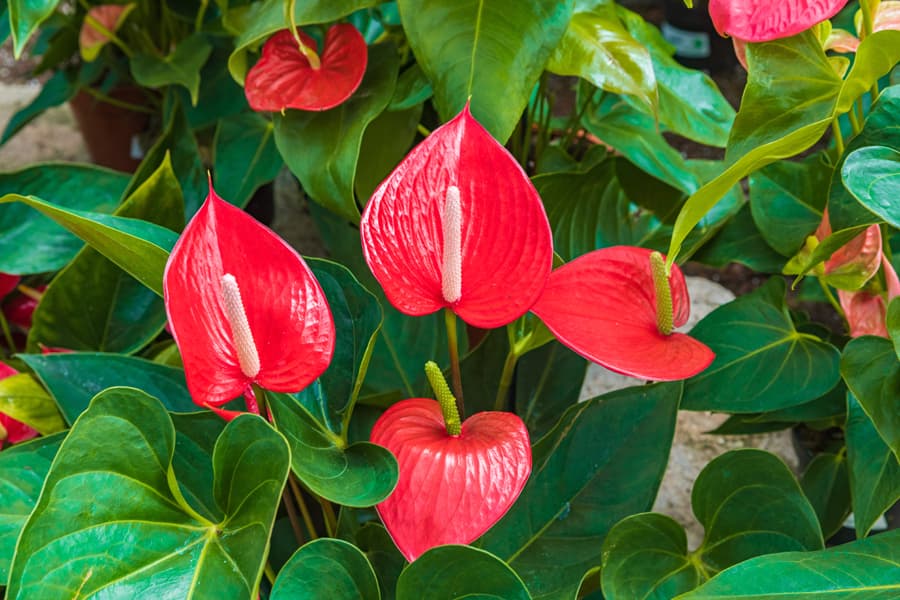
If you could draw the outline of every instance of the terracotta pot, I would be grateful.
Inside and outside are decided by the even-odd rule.
[[[133,172],[140,163],[143,153],[138,142],[139,136],[149,127],[151,114],[136,111],[106,102],[80,90],[69,103],[90,155],[94,163],[120,171]],[[122,88],[114,90],[109,94],[112,98],[132,105],[143,106],[147,102],[144,95],[139,88]]]

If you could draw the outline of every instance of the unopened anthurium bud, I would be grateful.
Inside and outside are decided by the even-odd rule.
[[[650,255],[651,269],[655,295],[657,318],[657,325],[659,332],[665,335],[670,335],[673,330],[673,312],[672,297],[668,274],[666,268],[665,261],[659,252],[652,252]]]
[[[440,405],[448,434],[452,436],[459,436],[461,428],[460,416],[458,411],[456,398],[453,395],[438,365],[432,361],[428,361],[425,367],[426,375]]]

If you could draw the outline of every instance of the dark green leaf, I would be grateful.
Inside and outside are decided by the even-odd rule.
[[[533,473],[522,494],[507,514],[481,538],[480,545],[507,561],[525,580],[534,596],[543,599],[574,598],[584,577],[597,569],[600,563],[602,542],[612,525],[624,517],[650,508],[661,480],[675,427],[675,417],[681,393],[680,382],[627,388],[572,406],[562,417],[556,427],[533,446]]]
[[[144,391],[161,400],[168,410],[180,412],[190,412],[198,409],[191,399],[186,387],[183,371],[139,358],[99,353],[60,353],[56,354],[18,355],[35,373],[56,401],[66,421],[70,424],[87,408],[92,398],[104,389],[117,386],[130,386]]]
[[[871,420],[883,440],[900,460],[900,413],[897,394],[900,389],[900,365],[892,343],[888,340],[873,336],[864,336],[850,341],[844,348],[841,365],[841,372],[851,391]]]
[[[851,194],[867,209],[879,218],[896,227],[900,227],[900,207],[896,201],[900,194],[900,151],[884,146],[870,146],[855,150],[847,156],[841,172],[844,185]]]
[[[707,316],[692,330],[691,335],[709,346],[717,357],[705,371],[687,381],[681,407],[690,410],[713,410],[738,413],[770,411],[809,402],[831,390],[839,380],[839,352],[834,346],[810,334],[797,332],[784,303],[785,287],[783,278],[775,277],[756,291],[720,307]]]
[[[393,97],[388,107],[388,111],[403,111],[423,103],[431,97],[433,92],[430,83],[418,64],[414,63],[399,75]]]
[[[390,173],[406,155],[411,146],[416,135],[418,123],[422,113],[422,104],[417,104],[403,110],[385,110],[366,128],[360,147],[354,183],[356,195],[362,204],[366,203],[376,188]]]
[[[80,165],[57,164],[32,166],[17,172],[0,174],[0,195],[9,194],[31,195],[46,199],[60,207],[105,213],[112,213],[128,183],[127,176],[104,168]],[[0,205],[0,272],[23,274],[37,273],[56,270],[68,263],[82,246],[82,242],[62,227],[24,204],[14,203]]]
[[[434,89],[434,103],[442,120],[446,121],[461,111],[468,101],[475,118],[503,144],[507,141],[527,104],[533,88],[553,50],[562,38],[572,12],[572,2],[553,0],[459,0],[450,4],[438,1],[398,0],[402,24],[418,63],[431,81]]]
[[[65,425],[55,404],[50,396],[30,374],[22,373],[0,379],[0,412],[31,427],[45,436],[65,429]]]
[[[520,359],[516,371],[515,394],[515,403],[516,413],[523,419],[533,439],[539,439],[552,428],[564,411],[577,402],[589,362],[564,346],[554,341],[528,353]]]
[[[900,301],[895,298],[889,303],[886,319],[886,325],[892,340],[898,360],[900,360]]]
[[[822,453],[815,456],[804,472],[800,482],[805,494],[816,511],[825,539],[829,538],[840,529],[851,509],[849,478],[846,455],[841,454]]]
[[[151,88],[158,88],[175,85],[183,86],[190,92],[192,104],[197,106],[200,82],[200,72],[212,50],[211,44],[200,34],[194,34],[180,41],[173,51],[164,58],[154,54],[137,54],[130,58],[131,72],[138,84]]]
[[[724,267],[733,262],[742,264],[756,271],[766,273],[780,273],[785,263],[785,258],[773,250],[765,240],[753,220],[749,205],[744,205],[736,215],[728,221],[715,237],[714,237],[691,258],[697,261],[718,268]]]
[[[300,181],[306,193],[314,200],[348,220],[358,223],[359,211],[354,194],[354,181],[361,145],[366,128],[386,107],[393,93],[398,71],[397,51],[393,44],[378,44],[369,49],[368,68],[360,86],[350,98],[335,108],[320,112],[290,110],[284,115],[275,114],[275,140],[279,150],[287,165]]]
[[[180,490],[192,507],[205,517],[214,521],[221,520],[224,516],[214,494],[214,476],[213,457],[215,444],[227,424],[222,418],[210,411],[183,414],[169,413],[176,432],[175,449],[172,465]]]
[[[848,394],[848,414],[846,428],[846,439],[851,496],[857,537],[865,537],[877,519],[900,498],[900,466],[895,456],[881,438],[870,420],[852,394]]]
[[[216,523],[200,515],[186,502],[177,486],[172,466],[176,438],[174,427],[161,403],[136,389],[116,388],[99,395],[70,431],[55,458],[37,505],[22,531],[7,591],[11,597],[69,597],[102,593],[115,597],[140,597],[150,594],[185,597],[255,598],[275,512],[288,472],[289,451],[286,442],[259,417],[244,414],[228,424],[214,447],[214,495],[224,518]],[[115,555],[116,560],[96,561],[97,552]]]
[[[364,554],[355,546],[344,541],[335,539],[321,538],[308,543],[296,551],[280,572],[270,595],[270,600],[317,600],[325,598],[336,600],[379,600],[381,597],[374,570]]]
[[[528,589],[516,573],[503,561],[486,551],[466,546],[450,545],[432,548],[401,572],[397,587],[397,600],[420,600],[425,592],[430,600],[453,600],[461,598],[508,600],[531,600]]]
[[[274,129],[271,121],[253,113],[243,113],[219,120],[214,140],[215,154],[214,166],[216,191],[223,198],[239,207],[244,207],[259,187],[274,180],[282,166],[283,162],[274,141]]]
[[[695,591],[679,596],[677,600],[799,600],[809,600],[813,598],[834,598],[868,600],[890,600],[900,593],[900,530],[817,552],[794,552],[758,557],[729,569]]]
[[[373,506],[388,496],[396,484],[398,476],[397,462],[391,453],[383,447],[366,442],[360,442],[348,445],[343,439],[331,432],[308,412],[302,404],[289,395],[268,393],[267,397],[276,427],[286,436],[291,448],[291,467],[299,479],[315,493],[329,500],[346,506],[359,507]]]
[[[0,139],[0,144],[4,143],[14,136],[35,118],[48,109],[65,103],[77,93],[77,82],[73,74],[66,70],[59,70],[45,83],[36,97],[28,104],[16,112],[8,121]],[[5,14],[0,13],[0,19],[5,18]]]
[[[78,350],[131,353],[143,347],[161,332],[166,322],[166,313],[162,298],[133,278],[93,248],[85,247],[51,282],[34,313],[27,345],[27,352],[40,352],[40,345]],[[174,230],[182,229],[184,211],[180,189],[167,157],[158,170],[137,189],[114,213],[118,217],[141,219]]]
[[[17,539],[21,530],[36,504],[47,473],[51,463],[65,435],[60,434],[38,439],[9,448],[0,453],[0,581],[5,583],[8,579]]]

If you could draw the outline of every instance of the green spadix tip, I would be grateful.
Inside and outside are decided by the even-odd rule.
[[[461,423],[456,401],[439,366],[434,361],[428,361],[425,366],[425,370],[427,378],[434,392],[436,398],[440,405],[448,434],[455,437],[461,433]]]

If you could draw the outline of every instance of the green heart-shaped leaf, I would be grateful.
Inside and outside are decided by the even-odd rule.
[[[820,453],[816,455],[807,467],[800,481],[803,491],[816,511],[823,533],[823,538],[828,539],[840,529],[851,510],[851,503],[847,459],[845,454]]]
[[[841,173],[844,186],[865,208],[894,227],[900,227],[900,206],[896,201],[900,194],[900,151],[885,146],[871,146],[861,148],[850,153],[845,160]]]
[[[214,141],[214,162],[215,186],[218,194],[229,202],[240,207],[244,207],[259,187],[274,180],[284,163],[275,144],[273,123],[257,114],[246,112],[219,120]]]
[[[489,552],[468,546],[448,545],[434,548],[426,552],[401,572],[397,587],[397,600],[419,600],[425,593],[430,600],[453,600],[459,598],[499,599],[508,600],[530,600],[531,596],[522,580],[507,564]]]
[[[104,593],[112,596],[139,597],[149,594],[190,598],[213,597],[255,599],[274,516],[288,472],[289,448],[282,437],[257,416],[243,415],[229,423],[217,441],[213,455],[214,497],[224,517],[216,523],[200,515],[181,495],[172,465],[176,432],[162,404],[136,389],[115,388],[97,396],[66,437],[48,474],[42,494],[19,539],[7,592],[12,597],[58,597]],[[97,553],[115,555],[116,560],[97,560]]]
[[[271,600],[315,600],[325,598],[336,600],[380,600],[381,596],[375,573],[367,558],[357,547],[342,540],[321,538],[309,543],[297,550],[281,570],[272,589]]]
[[[897,405],[897,392],[900,387],[900,365],[892,343],[888,340],[873,336],[864,336],[850,341],[844,348],[841,366],[841,371],[848,387],[871,420],[883,440],[900,460],[900,412]]]
[[[200,82],[200,71],[212,51],[212,45],[200,34],[194,34],[180,41],[173,51],[166,56],[147,53],[140,53],[130,57],[130,68],[136,82],[142,86],[152,88],[158,88],[175,85],[183,86],[190,92],[192,104],[197,105]]]

